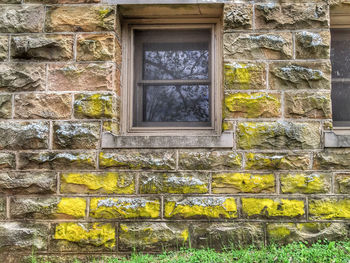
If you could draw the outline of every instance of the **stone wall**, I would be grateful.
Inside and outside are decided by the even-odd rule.
[[[120,26],[117,6],[104,5],[97,0],[0,0],[0,252],[0,256],[14,262],[31,253],[57,255],[93,255],[129,252],[135,249],[148,252],[185,246],[218,248],[251,244],[261,245],[269,242],[314,241],[318,239],[344,239],[350,236],[350,149],[323,149],[323,130],[331,129],[329,5],[323,1],[297,1],[301,3],[232,3],[228,1],[224,7],[224,119],[223,128],[234,136],[235,145],[232,150],[216,149],[143,149],[101,150],[101,134],[106,131],[119,132],[120,77],[121,61]]]

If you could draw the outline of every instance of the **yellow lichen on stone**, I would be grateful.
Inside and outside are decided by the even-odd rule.
[[[64,214],[72,216],[76,218],[80,218],[85,217],[86,211],[86,200],[82,198],[61,198],[60,202],[58,203],[56,213],[60,214]]]
[[[315,199],[309,201],[309,212],[313,219],[340,219],[344,218],[346,219],[350,219],[350,199]]]
[[[112,95],[94,94],[92,95],[84,95],[80,97],[78,96],[75,101],[74,106],[75,113],[78,117],[82,117],[84,116],[90,118],[111,118],[113,115]]]
[[[327,183],[325,175],[317,174],[316,173],[310,174],[299,173],[297,174],[281,174],[280,179],[281,177],[281,188],[283,193],[326,193],[329,189],[329,181],[327,185]]]
[[[283,226],[278,226],[268,227],[268,233],[270,237],[270,238],[279,240],[280,239],[284,238],[290,235],[291,233],[290,229],[288,227],[281,225]],[[289,224],[292,225],[294,224]]]
[[[229,121],[224,121],[222,125],[222,130],[225,131],[232,131],[233,129],[233,122]]]
[[[184,242],[186,242],[187,241],[189,237],[189,233],[188,229],[185,229],[181,234],[182,239],[183,237]]]

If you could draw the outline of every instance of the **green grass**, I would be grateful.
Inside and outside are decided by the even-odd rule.
[[[112,258],[108,257],[91,259],[87,261],[72,260],[68,262],[77,263],[87,262],[96,263],[222,263],[226,262],[245,263],[315,263],[350,263],[350,241],[345,242],[341,241],[337,242],[320,241],[309,246],[307,243],[292,243],[284,246],[272,245],[258,249],[253,247],[242,249],[226,249],[221,252],[217,252],[211,249],[182,249],[179,251],[171,251],[153,255],[151,254],[143,254],[135,253],[127,258]],[[32,257],[31,263],[51,263],[51,260],[42,260]]]

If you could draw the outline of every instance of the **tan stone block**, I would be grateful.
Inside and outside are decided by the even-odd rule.
[[[296,59],[330,59],[330,31],[317,32],[313,32],[303,31],[296,33],[296,45],[295,49],[296,53]]]
[[[0,118],[7,119],[11,118],[12,116],[12,96],[10,95],[0,95]]]
[[[318,170],[334,170],[332,169],[339,170],[345,170],[350,169],[350,151],[347,149],[327,149],[323,151],[318,153],[314,153],[314,160],[313,169]]]
[[[24,3],[29,3],[46,4],[75,4],[92,3],[100,3],[101,0],[24,0]]]
[[[252,27],[252,20],[253,14],[252,5],[250,4],[241,4],[243,3],[235,4],[230,4],[228,3],[224,5],[224,30],[228,32],[233,29],[237,30],[238,29],[251,29]]]
[[[15,155],[16,154],[12,153],[2,152],[4,153],[0,153],[0,170],[16,169],[16,162]]]
[[[0,36],[0,61],[5,61],[8,57],[8,52],[9,44],[8,37],[6,36]]]
[[[298,154],[274,153],[245,153],[246,164],[245,169],[252,170],[308,170],[311,162],[309,154],[302,154],[296,155]]]
[[[74,117],[82,119],[88,118],[92,119],[111,118],[115,115],[114,99],[113,99],[112,95],[106,94],[76,94],[74,98]]]
[[[350,194],[350,174],[348,173],[345,173],[341,174],[337,174],[335,177],[335,192],[341,194]]]
[[[331,185],[331,178],[329,174],[315,172],[313,173],[292,173],[280,174],[281,188],[282,193],[314,194],[319,193],[329,193]]]
[[[115,36],[112,34],[86,34],[78,36],[77,44],[77,61],[100,61],[113,60],[115,51]]]

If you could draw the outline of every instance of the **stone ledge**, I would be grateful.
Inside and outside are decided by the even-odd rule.
[[[350,147],[350,129],[347,134],[339,134],[335,132],[331,131],[325,132],[324,135],[325,147],[328,148],[341,148]]]
[[[106,4],[203,4],[208,3],[206,4],[215,3],[222,3],[229,2],[229,0],[102,0],[101,3]]]

